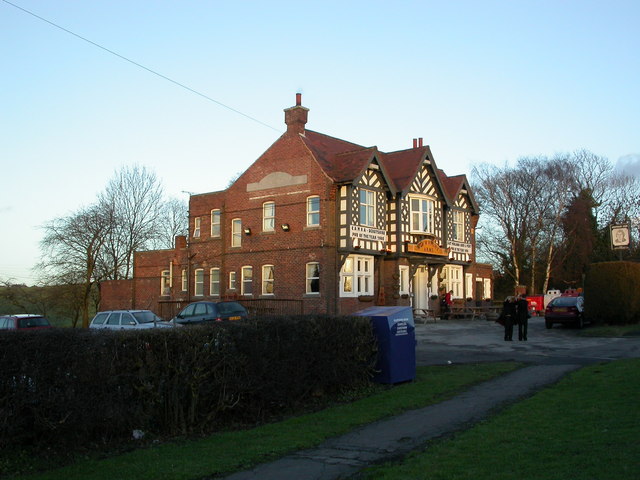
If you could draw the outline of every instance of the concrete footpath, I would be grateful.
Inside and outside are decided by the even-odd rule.
[[[381,461],[395,459],[423,446],[430,440],[465,429],[508,405],[533,394],[542,388],[555,382],[569,372],[577,369],[581,365],[539,365],[529,366],[492,380],[482,383],[447,401],[417,410],[413,410],[357,429],[343,436],[328,440],[316,448],[297,452],[270,463],[260,465],[249,471],[239,472],[224,478],[231,480],[327,480],[347,478],[367,466]]]

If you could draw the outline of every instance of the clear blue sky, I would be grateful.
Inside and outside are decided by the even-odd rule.
[[[587,149],[616,163],[622,160],[640,168],[640,2],[636,0],[568,1],[341,1],[303,2],[283,1],[9,0],[16,5],[268,125],[256,122],[184,89],[26,13],[0,0],[0,153],[2,188],[0,195],[0,279],[31,283],[37,278],[30,269],[38,260],[42,224],[92,203],[116,170],[125,165],[142,164],[157,172],[169,196],[187,198],[183,191],[199,193],[223,189],[277,139],[284,128],[284,109],[295,104],[295,92],[303,93],[303,105],[310,108],[308,128],[359,144],[392,151],[410,147],[413,138],[422,137],[430,145],[437,164],[449,174],[470,174],[473,164],[514,162],[518,157]]]

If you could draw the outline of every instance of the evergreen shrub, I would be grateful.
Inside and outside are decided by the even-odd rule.
[[[375,363],[376,345],[369,319],[361,317],[300,316],[177,328],[119,331],[62,329],[33,332],[1,332],[0,338],[0,445],[55,445],[59,447],[129,440],[135,429],[153,436],[200,433],[231,426],[253,424],[282,415],[320,396],[337,395],[366,385],[370,380]]]
[[[614,325],[630,324],[640,322],[640,263],[616,261],[597,263],[591,265],[585,279],[584,293],[585,297],[585,317],[592,322]]]

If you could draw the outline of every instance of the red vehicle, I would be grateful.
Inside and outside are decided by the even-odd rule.
[[[0,330],[39,330],[53,328],[48,319],[41,315],[29,314],[16,314],[14,315],[10,315],[0,316]]]

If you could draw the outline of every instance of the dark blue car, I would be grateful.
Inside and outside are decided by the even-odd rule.
[[[188,305],[172,320],[179,324],[197,324],[228,321],[244,320],[248,318],[247,310],[240,303],[232,301],[222,301],[218,302],[204,301],[199,301]]]

